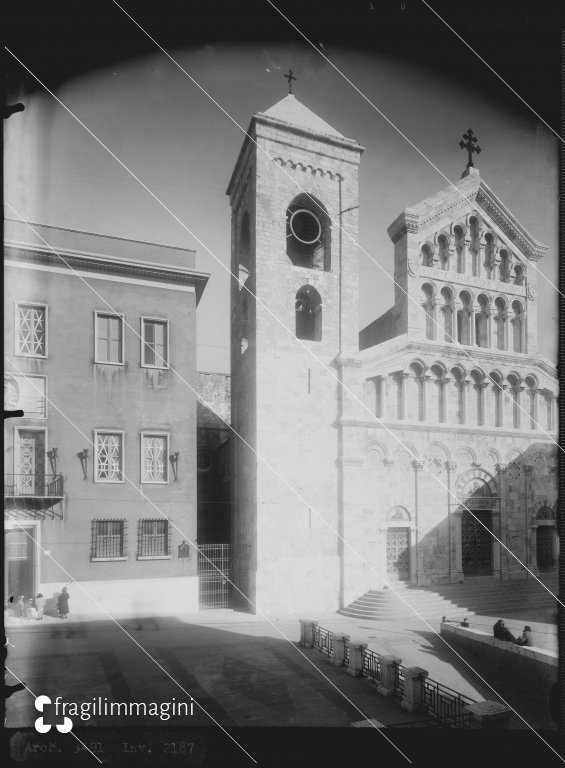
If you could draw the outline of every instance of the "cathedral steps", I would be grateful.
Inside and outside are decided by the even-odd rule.
[[[557,604],[554,598],[535,580],[507,582],[477,579],[461,585],[449,585],[432,587],[420,587],[408,585],[395,585],[394,590],[398,592],[398,596],[390,589],[370,590],[346,607],[337,612],[342,615],[363,619],[383,621],[410,618],[415,616],[414,612],[402,601],[401,596],[425,620],[439,620],[444,614],[447,618],[458,620],[472,614],[485,615],[502,615],[519,612],[522,616],[532,612],[557,610]],[[558,584],[556,579],[545,579],[544,583],[554,594],[558,594]]]

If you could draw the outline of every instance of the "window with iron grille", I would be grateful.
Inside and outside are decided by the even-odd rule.
[[[147,367],[168,368],[168,321],[148,318],[142,318],[142,366]]]
[[[95,431],[95,482],[123,482],[123,432]]]
[[[107,560],[118,559],[127,560],[126,535],[127,529],[125,520],[93,520],[92,525],[92,541],[91,560]]]
[[[140,520],[138,524],[138,559],[166,557],[171,557],[171,547],[170,524],[168,520]]]
[[[43,305],[28,303],[16,303],[16,354],[31,357],[47,357],[47,307]]]
[[[142,433],[141,438],[142,469],[141,473],[142,483],[168,483],[168,466],[167,462],[168,452],[168,435],[161,433]]]
[[[124,317],[120,315],[97,312],[95,314],[95,362],[121,365],[124,361],[123,340],[123,327]]]

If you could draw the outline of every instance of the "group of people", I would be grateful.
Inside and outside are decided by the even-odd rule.
[[[15,606],[16,614],[22,618],[41,620],[43,619],[46,600],[40,591],[34,600],[33,598],[26,599],[23,594],[18,597]],[[58,615],[64,619],[68,617],[69,611],[69,600],[70,596],[68,592],[67,587],[63,587],[57,598],[57,607]]]
[[[501,640],[508,641],[521,646],[533,646],[533,637],[531,627],[525,624],[522,635],[517,639],[505,625],[503,620],[499,619],[493,626],[493,631],[494,637]]]

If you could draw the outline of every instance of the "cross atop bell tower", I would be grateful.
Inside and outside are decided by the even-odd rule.
[[[293,94],[293,88],[292,81],[296,81],[298,79],[297,78],[293,76],[293,72],[292,69],[289,69],[289,73],[282,76],[285,77],[288,81],[288,92],[289,94]]]

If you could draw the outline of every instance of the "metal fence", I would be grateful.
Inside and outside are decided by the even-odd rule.
[[[381,677],[380,658],[379,654],[366,648],[363,654],[363,675],[366,676],[375,681],[380,681]],[[347,643],[346,647],[348,650],[349,644]]]
[[[469,713],[464,712],[465,707],[475,702],[471,699],[427,677],[423,682],[423,706],[425,711],[445,725],[461,728],[470,728],[472,718]]]
[[[418,721],[412,724],[397,724],[409,727],[423,726],[427,722],[431,726],[436,725],[461,728],[471,728],[472,716],[464,711],[466,707],[475,701],[429,678],[425,678],[422,682],[422,703],[424,712],[432,717],[434,721]],[[363,652],[362,667],[362,675],[376,681],[381,681],[381,655],[366,648]],[[313,647],[331,657],[333,650],[333,633],[317,624],[313,632]],[[395,667],[395,695],[401,698],[404,696],[405,680],[405,666],[398,663]],[[350,662],[349,644],[347,640],[345,646],[344,665],[348,666]]]
[[[227,608],[229,604],[230,544],[203,544],[198,547],[199,608]]]
[[[333,633],[319,626],[315,626],[313,633],[313,647],[328,656],[331,656],[333,652],[333,640],[334,636]]]
[[[404,674],[405,666],[396,663],[395,668],[395,694],[402,698],[404,695],[404,688],[405,676]]]

